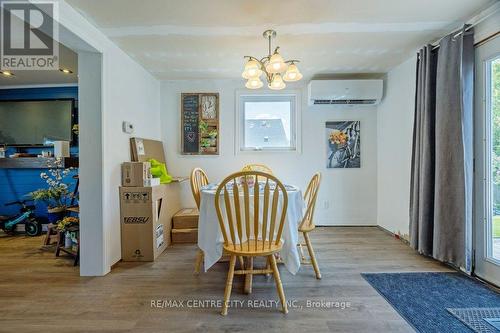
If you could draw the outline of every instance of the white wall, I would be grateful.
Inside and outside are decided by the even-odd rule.
[[[157,140],[161,140],[160,115],[160,83],[118,48],[114,47],[105,58],[104,67],[105,72],[104,79],[104,100],[103,117],[104,139],[104,172],[104,217],[105,233],[107,237],[106,244],[106,253],[109,267],[121,259],[121,234],[119,200],[119,194],[118,190],[121,183],[121,162],[131,161],[129,140],[131,136],[122,132],[122,121],[126,120],[132,123],[135,129],[133,136]]]
[[[317,205],[316,224],[321,225],[376,225],[377,212],[377,116],[375,107],[356,107],[339,110],[332,106],[321,106],[307,107],[307,90],[305,86],[300,87],[302,98],[302,153],[265,153],[235,154],[235,90],[245,89],[243,80],[200,80],[198,81],[161,81],[161,118],[162,136],[166,151],[167,166],[171,174],[178,176],[187,176],[193,167],[201,167],[206,170],[211,181],[219,181],[230,173],[240,170],[246,163],[262,163],[268,165],[284,182],[294,184],[304,188],[314,172],[320,171],[323,177]],[[220,96],[221,156],[185,156],[180,154],[180,95],[184,92],[218,92]],[[325,120],[361,120],[361,135],[362,167],[358,169],[326,169]],[[190,205],[195,206],[189,194]]]
[[[79,100],[78,106],[79,110],[79,193],[80,218],[82,222],[80,229],[80,249],[81,255],[80,266],[82,275],[100,275],[105,269],[106,258],[105,253],[105,243],[103,219],[103,159],[102,97],[102,84],[101,80],[102,58],[101,53],[78,51],[79,85],[78,90]]]
[[[103,275],[109,272],[111,266],[121,259],[119,204],[118,188],[120,184],[120,163],[130,160],[129,135],[122,133],[121,124],[123,120],[131,121],[135,126],[134,136],[160,139],[160,116],[159,112],[160,92],[160,83],[148,72],[134,61],[70,6],[61,0],[59,17],[61,35],[59,40],[77,52],[92,50],[102,54],[101,91],[101,124],[88,122],[80,126],[80,135],[88,140],[87,144],[96,146],[95,153],[103,156],[93,156],[87,148],[80,157],[80,170],[88,168],[103,173],[81,180],[81,192],[92,188],[98,195],[102,195],[101,207],[92,207],[86,199],[89,193],[81,193],[80,205],[81,207],[82,229],[87,228],[88,232],[82,233],[82,260],[80,270],[81,275]],[[88,126],[102,127],[101,136],[89,137],[90,130]],[[96,218],[93,211],[102,211],[102,216]],[[94,247],[98,248],[102,246],[103,251],[94,251]],[[86,70],[100,70],[97,68],[87,68]],[[85,216],[94,217],[86,221]],[[86,112],[84,107],[79,113]],[[98,117],[92,121],[99,122]],[[98,163],[98,168],[92,168]]]
[[[389,72],[385,81],[385,95],[382,103],[378,107],[377,118],[378,176],[378,199],[377,220],[379,225],[392,232],[408,239],[409,229],[409,208],[410,174],[414,106],[416,58],[412,57]]]

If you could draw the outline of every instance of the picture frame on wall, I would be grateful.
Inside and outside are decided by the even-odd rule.
[[[185,155],[219,155],[219,93],[181,93],[181,153]]]
[[[326,166],[328,169],[343,168],[361,168],[361,130],[360,121],[329,121],[325,123],[326,145]]]
[[[201,101],[201,118],[204,120],[211,120],[218,119],[218,96],[211,94],[205,94],[200,97]]]

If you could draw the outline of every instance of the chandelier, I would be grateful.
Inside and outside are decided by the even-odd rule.
[[[285,82],[291,82],[300,80],[303,77],[296,65],[300,60],[292,60],[284,61],[283,57],[279,54],[279,45],[271,54],[272,46],[272,39],[276,37],[276,31],[272,30],[266,30],[262,36],[268,40],[268,55],[259,60],[252,56],[245,56],[246,62],[242,77],[247,80],[245,86],[249,89],[258,89],[262,87],[261,75],[264,74],[270,89],[277,90],[285,89],[286,85]]]

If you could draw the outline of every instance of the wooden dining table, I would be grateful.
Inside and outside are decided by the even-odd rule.
[[[204,253],[204,273],[222,258],[223,254],[223,238],[218,219],[215,206],[215,197],[217,188],[217,184],[209,184],[201,188],[201,198],[198,228],[198,246]],[[288,198],[287,212],[282,236],[283,246],[282,250],[279,254],[280,260],[291,274],[296,274],[300,267],[300,256],[297,248],[298,240],[298,225],[302,218],[305,205],[301,191],[298,187],[290,185],[285,185]],[[252,287],[252,274],[245,274],[244,293],[251,293]],[[245,260],[245,269],[252,269],[254,262],[253,257],[247,257]],[[281,196],[278,201],[278,207],[281,207],[282,201]],[[251,206],[250,211],[254,212]],[[253,200],[249,201],[253,204]]]

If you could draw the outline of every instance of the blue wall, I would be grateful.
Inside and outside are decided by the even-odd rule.
[[[26,194],[37,189],[46,187],[47,185],[40,177],[40,173],[48,169],[0,169],[0,215],[10,215],[18,213],[18,207],[14,206],[3,206],[7,202],[26,199]],[[2,89],[0,89],[0,100],[30,100],[71,98],[78,99],[78,87],[45,87],[43,88]],[[66,182],[70,185],[70,190],[73,192],[75,181],[71,176],[78,173],[77,168],[66,178]],[[37,204],[37,209],[36,214],[41,217],[46,217],[46,207],[42,204]],[[31,153],[39,153],[43,150],[50,150],[50,148],[30,148],[24,151]],[[71,155],[78,155],[78,147],[71,147]],[[6,155],[11,154],[16,150],[9,148]]]

